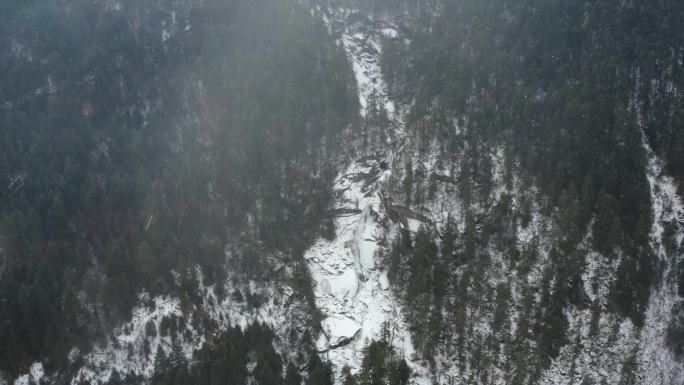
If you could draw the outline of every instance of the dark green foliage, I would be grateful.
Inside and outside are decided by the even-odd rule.
[[[518,321],[515,335],[513,336],[511,353],[512,353],[511,361],[512,369],[512,384],[523,384],[530,371],[530,362],[533,351],[531,345],[532,336],[531,327],[533,321],[532,316],[534,301],[532,290],[527,286],[522,293],[522,308]]]
[[[295,365],[291,362],[289,362],[286,369],[285,381],[285,385],[301,385],[302,380],[302,376],[300,375],[298,370]]]
[[[648,305],[648,301],[650,297],[650,286],[655,274],[654,267],[654,263],[655,257],[650,249],[633,251],[638,255],[627,255],[621,262],[618,268],[616,280],[610,294],[611,304],[624,316],[630,317],[635,324],[639,327],[643,326],[644,318],[644,313]]]
[[[684,261],[682,261],[681,263],[680,261],[678,268],[679,272],[678,287],[678,293],[680,297],[684,297]]]
[[[593,227],[594,247],[604,255],[611,256],[616,252],[616,247],[621,244],[620,238],[622,235],[622,229],[620,221],[620,215],[619,206],[616,198],[605,192],[601,192],[600,197],[598,211],[596,222]]]
[[[146,323],[145,328],[145,336],[148,337],[153,337],[157,336],[157,328],[155,323],[151,320],[150,320]]]
[[[411,373],[410,369],[404,359],[396,356],[391,345],[384,339],[373,341],[363,349],[363,358],[361,371],[358,376],[358,384],[363,385],[407,385]]]
[[[310,324],[314,330],[318,331],[322,317],[320,310],[316,307],[314,290],[313,285],[313,281],[310,275],[306,262],[301,254],[296,256],[293,262],[294,262],[291,286],[296,289],[297,293],[313,312],[310,318]]]
[[[346,366],[341,370],[343,380],[342,383],[344,385],[357,385],[357,378],[351,372],[350,367]]]
[[[458,235],[456,225],[452,216],[449,215],[441,231],[441,253],[444,260],[449,266],[454,266],[458,264],[456,253],[456,244]]]
[[[150,381],[152,385],[177,385],[190,383],[190,377],[187,359],[178,342],[174,340],[171,351],[167,356],[159,347],[155,355],[155,370]]]
[[[414,172],[412,162],[409,158],[405,165],[404,174],[405,172],[403,183],[403,187],[405,203],[408,207],[412,202],[412,197],[414,186]]]
[[[617,305],[611,308],[641,325],[655,271],[648,235],[652,223],[649,187],[645,172],[647,161],[642,138],[664,159],[670,172],[681,177],[684,163],[683,97],[673,90],[684,87],[684,68],[680,60],[684,30],[676,20],[684,15],[682,2],[666,0],[656,4],[643,0],[624,3],[600,1],[513,2],[498,0],[483,2],[471,0],[456,4],[448,1],[411,1],[386,9],[407,20],[407,45],[390,41],[385,45],[383,64],[392,96],[412,106],[407,116],[407,128],[423,142],[439,142],[454,136],[452,124],[443,124],[445,118],[460,121],[462,146],[441,146],[442,157],[453,157],[454,147],[459,155],[458,188],[465,210],[475,201],[487,207],[492,201],[491,149],[500,146],[504,151],[504,182],[510,187],[510,169],[521,173],[524,193],[533,182],[541,194],[522,199],[520,223],[509,220],[503,198],[484,227],[474,226],[480,219],[465,211],[464,260],[475,261],[478,247],[492,240],[500,250],[510,252],[512,267],[517,257],[511,243],[516,226],[529,224],[532,201],[539,201],[542,213],[554,217],[559,229],[554,239],[571,267],[565,274],[570,304],[580,307],[587,306],[580,279],[584,268],[580,253],[573,253],[590,229],[593,248],[607,258],[622,257],[619,276],[611,295]],[[416,9],[435,10],[426,12],[416,17]],[[530,265],[517,266],[522,274]]]
[[[435,240],[436,236],[429,231],[426,226],[421,225],[412,242],[410,232],[401,232],[400,239],[396,240],[390,253],[390,264],[389,275],[393,283],[397,285],[402,282],[398,277],[406,277],[404,294],[411,321],[411,329],[416,339],[415,343],[427,360],[432,360],[433,354],[441,338],[443,324],[443,299],[447,295],[450,284],[449,268],[454,264],[453,258],[444,254],[444,248],[440,254]],[[451,223],[452,228],[447,231],[455,231]],[[452,234],[447,237],[456,237]]]
[[[278,385],[282,383],[282,371],[283,365],[280,357],[275,351],[273,347],[273,332],[254,322],[246,331],[246,336],[252,349],[256,352],[256,365],[254,369],[254,377],[259,385]]]
[[[368,346],[364,348],[364,356],[362,366],[362,370],[360,374],[360,383],[364,385],[384,385],[387,372],[386,362],[388,353],[388,347],[386,342],[373,341]]]
[[[397,365],[391,366],[390,370],[389,385],[407,385],[411,374],[411,370],[408,365],[405,359],[400,359]]]
[[[177,290],[184,302],[191,302],[195,286],[194,266],[201,266],[208,284],[224,279],[225,245],[232,242],[235,272],[256,279],[272,279],[267,256],[279,252],[296,256],[321,231],[329,199],[338,135],[357,112],[347,60],[320,23],[303,6],[271,0],[194,2],[191,12],[177,10],[178,31],[165,41],[159,27],[169,19],[178,2],[146,0],[123,4],[118,12],[102,2],[70,0],[64,2],[6,1],[0,5],[0,68],[2,88],[0,95],[0,237],[3,249],[0,285],[0,368],[16,375],[25,371],[27,363],[51,358],[58,367],[74,345],[87,352],[91,343],[122,319],[127,319],[141,288],[153,295]],[[180,288],[174,281],[171,269],[182,275]],[[264,369],[264,378],[280,375]],[[24,54],[9,48],[22,46]]]
[[[305,385],[333,385],[332,368],[331,363],[323,362],[316,352],[313,352],[309,360],[308,365],[308,377],[306,381],[305,380]]]
[[[497,288],[496,297],[495,308],[493,316],[492,325],[492,333],[496,335],[501,332],[505,322],[508,320],[508,312],[509,302],[511,297],[511,293],[510,288],[507,284],[500,284]]]
[[[252,359],[255,364],[251,375],[258,385],[274,385],[283,383],[282,373],[283,365],[280,357],[273,348],[273,333],[268,327],[254,322],[244,332],[238,327],[230,328],[218,337],[212,340],[196,353],[192,365],[189,365],[178,344],[174,343],[172,350],[168,356],[159,347],[155,356],[155,371],[150,381],[152,385],[199,385],[246,384],[250,375],[247,369],[247,365]],[[291,363],[287,367],[285,382],[289,385],[295,385],[300,384],[301,378],[295,366]]]
[[[589,327],[589,336],[593,338],[597,336],[599,332],[600,321],[601,315],[601,307],[599,302],[595,300],[591,307],[591,317]]]
[[[465,231],[463,235],[464,249],[464,260],[466,263],[470,263],[476,260],[476,256],[478,243],[474,216],[470,210],[468,210],[465,215]]]
[[[196,289],[195,264],[203,268],[207,285],[216,284],[217,293],[259,308],[264,299],[250,292],[222,293],[227,243],[232,273],[248,279],[268,280],[277,275],[269,261],[284,257],[295,292],[311,308],[310,325],[321,325],[303,252],[316,235],[333,236],[327,215],[339,136],[358,112],[346,58],[305,5],[273,0],[207,0],[182,18],[192,27],[164,42],[158,29],[170,0],[125,2],[120,13],[104,9],[100,1],[0,1],[0,46],[0,115],[0,369],[22,374],[29,363],[40,359],[59,367],[74,345],[84,352],[115,323],[127,318],[141,288],[153,295],[174,291],[190,304]],[[648,237],[652,222],[642,132],[673,175],[684,179],[684,101],[679,90],[684,89],[682,2],[673,0],[594,1],[416,0],[392,2],[378,0],[362,3],[362,9],[375,13],[388,2],[397,13],[411,9],[402,33],[408,38],[385,41],[383,65],[391,96],[409,106],[406,125],[424,153],[431,140],[440,141],[441,157],[460,159],[452,171],[463,206],[464,233],[459,235],[451,217],[440,230],[441,245],[433,228],[422,227],[414,237],[404,230],[388,255],[390,280],[402,290],[420,352],[430,359],[446,333],[455,333],[460,361],[468,354],[482,367],[488,367],[487,340],[467,343],[468,315],[489,312],[495,337],[506,338],[510,286],[489,287],[484,279],[488,266],[487,248],[493,245],[524,278],[541,256],[535,241],[518,251],[516,232],[530,223],[535,203],[556,222],[555,244],[540,288],[523,287],[522,309],[513,341],[513,383],[533,383],[533,369],[524,370],[535,358],[545,367],[567,341],[564,308],[588,306],[582,278],[585,251],[577,247],[590,229],[593,250],[620,262],[607,307],[641,326],[656,268]],[[282,360],[272,347],[273,334],[254,324],[247,330],[231,329],[200,352],[197,364],[189,367],[177,344],[168,357],[158,350],[154,384],[246,384],[247,351],[255,357],[254,378],[258,384],[302,383],[300,372],[290,361],[283,380]],[[405,384],[410,373],[404,360],[396,360],[386,342],[369,345],[360,378],[346,374],[344,384]],[[440,190],[433,173],[426,188],[420,164],[406,161],[400,193],[407,206],[417,209]],[[516,213],[511,195],[493,196],[492,147],[504,146],[506,192],[511,193],[514,173],[521,173],[524,193]],[[331,385],[332,369],[314,353],[307,366],[306,384]],[[373,97],[367,126],[373,143],[389,123]],[[163,318],[159,328],[146,324],[146,334],[176,337],[179,319]],[[677,354],[682,354],[682,322],[676,316],[667,335]],[[597,300],[592,305],[591,333],[597,333],[602,308]],[[679,293],[684,297],[684,267],[679,266]],[[136,381],[113,374],[112,385]],[[634,382],[629,361],[622,382]],[[460,134],[453,134],[452,120],[460,121]],[[487,369],[475,379],[486,383]],[[177,285],[170,271],[181,275]]]
[[[402,21],[402,39],[386,39],[383,48],[383,69],[391,96],[410,106],[405,125],[413,138],[419,159],[398,168],[415,171],[396,185],[395,198],[416,204],[424,188],[431,197],[440,197],[432,185],[438,172],[454,176],[450,186],[436,188],[459,193],[463,234],[455,234],[449,219],[440,229],[439,252],[432,252],[424,228],[415,233],[413,248],[403,247],[398,238],[389,253],[389,274],[396,289],[402,293],[417,347],[428,360],[435,340],[444,351],[453,347],[461,363],[478,361],[473,370],[487,372],[492,352],[504,347],[514,384],[534,383],[568,341],[567,312],[591,308],[591,335],[598,333],[603,311],[612,311],[641,327],[658,268],[649,237],[653,222],[643,138],[666,163],[669,173],[681,175],[683,167],[682,95],[674,90],[684,88],[684,69],[679,58],[683,53],[684,29],[674,21],[684,15],[684,6],[673,0],[652,3],[641,0],[628,2],[582,1],[413,1],[383,2],[386,11]],[[608,297],[591,302],[584,288],[587,258],[607,259],[619,266]],[[549,242],[554,245],[546,261],[547,246],[536,238],[523,245],[518,241],[521,229],[528,228],[537,211],[553,221]],[[487,279],[490,266],[500,270],[498,252],[520,281],[494,287]],[[502,148],[504,193],[493,197],[492,152]],[[517,332],[508,336],[510,286],[522,294]],[[419,161],[430,144],[439,149],[437,170],[427,170],[430,180],[422,176]],[[494,335],[474,338],[472,329],[485,314],[492,323]],[[675,252],[672,229],[664,234],[668,254]],[[540,284],[530,275],[541,263],[546,271]],[[678,336],[679,329],[672,327],[671,336]]]
[[[636,353],[631,353],[624,364],[621,371],[620,379],[618,383],[620,385],[636,385],[639,383],[637,378],[638,374],[638,368],[637,364]]]
[[[400,250],[401,244],[400,235],[394,242],[391,249],[389,254],[388,269],[388,277],[391,282],[397,283],[402,281],[400,274],[401,274],[402,264],[402,255]]]
[[[415,238],[413,251],[408,262],[409,270],[409,277],[407,291],[408,298],[413,299],[417,298],[421,295],[430,295],[430,287],[435,283],[432,279],[433,269],[438,254],[438,250],[432,236],[425,226],[421,226],[416,234]]]
[[[561,348],[567,341],[566,335],[568,326],[568,322],[564,312],[567,297],[565,287],[566,281],[562,273],[555,276],[553,291],[549,294],[548,289],[544,288],[542,292],[541,307],[541,316],[540,323],[537,327],[537,338],[539,358],[545,367],[549,365],[551,360],[557,357]]]
[[[399,285],[405,282],[407,272],[405,272],[405,263],[410,257],[414,247],[413,242],[412,235],[410,231],[401,228],[397,237],[393,243],[389,255],[389,263],[388,276],[391,281]]]
[[[684,305],[680,304],[673,309],[673,316],[668,327],[666,340],[668,344],[678,357],[684,357]]]

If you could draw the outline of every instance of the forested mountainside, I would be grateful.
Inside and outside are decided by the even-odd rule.
[[[186,311],[196,306],[197,268],[202,270],[203,285],[215,284],[218,296],[229,295],[221,290],[228,275],[244,273],[240,281],[274,279],[277,274],[269,260],[276,258],[295,270],[307,241],[323,232],[340,133],[355,119],[355,93],[343,51],[333,44],[322,23],[296,4],[266,1],[144,2],[29,1],[2,2],[2,162],[2,251],[0,368],[14,376],[26,371],[33,361],[45,361],[49,368],[63,368],[74,348],[84,353],[106,340],[112,328],[129,318],[143,291],[149,298],[161,294],[179,296]],[[233,256],[231,269],[223,269],[227,253]],[[296,295],[307,296],[304,282]]]
[[[0,3],[0,223],[0,384],[342,384],[684,384],[684,109],[684,3],[676,1],[290,0],[46,0],[7,0]]]

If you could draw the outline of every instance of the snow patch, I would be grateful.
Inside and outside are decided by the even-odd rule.
[[[30,372],[19,377],[14,381],[14,385],[22,385],[39,384],[41,380],[45,374],[42,362],[34,362],[28,371]]]
[[[96,347],[83,357],[76,349],[69,354],[72,362],[82,358],[84,363],[70,383],[75,385],[86,381],[93,385],[106,383],[115,371],[122,376],[132,373],[149,379],[154,371],[154,358],[158,347],[168,355],[171,351],[173,344],[178,344],[187,359],[191,360],[195,351],[202,348],[208,336],[206,330],[193,328],[193,312],[183,312],[179,298],[164,296],[150,298],[144,292],[140,297],[140,305],[133,309],[130,321],[115,329],[105,345]],[[261,283],[250,282],[247,286],[235,287],[229,277],[224,284],[226,297],[220,300],[213,286],[204,286],[201,272],[198,267],[196,273],[201,301],[191,305],[204,317],[215,322],[219,332],[233,326],[244,328],[256,321],[267,324],[277,333],[286,333],[294,325],[304,322],[295,305],[289,300],[294,290],[281,282]],[[162,336],[160,325],[164,317],[175,317],[183,320],[175,341],[169,333]],[[264,300],[258,308],[253,308],[243,300],[234,298],[231,294],[239,290],[243,293],[248,291]],[[148,324],[153,331],[152,334],[148,333]]]
[[[360,328],[359,324],[349,317],[340,315],[335,315],[325,319],[322,323],[323,329],[327,337],[327,340],[331,348],[333,348],[350,341],[359,332]]]

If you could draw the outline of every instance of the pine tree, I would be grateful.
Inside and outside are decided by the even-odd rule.
[[[587,225],[591,219],[593,213],[593,209],[595,205],[595,196],[594,185],[592,181],[591,175],[587,174],[584,179],[581,186],[580,197],[576,219],[576,226],[581,232],[585,231]]]
[[[511,295],[510,286],[505,283],[500,283],[497,287],[496,293],[496,297],[494,313],[492,323],[492,334],[497,335],[501,330],[508,318],[508,312],[509,302]]]
[[[407,293],[409,299],[417,298],[421,294],[429,293],[429,284],[432,272],[432,268],[437,256],[437,247],[429,231],[425,225],[421,225],[416,235],[414,249],[409,264],[410,270],[410,274]]]
[[[396,377],[397,381],[395,382],[390,382],[390,385],[407,385],[411,374],[411,370],[408,365],[405,359],[402,358],[397,365],[396,371],[397,375]]]
[[[302,378],[293,362],[289,362],[286,369],[285,384],[286,385],[301,385],[302,379]]]
[[[347,366],[344,366],[341,372],[343,380],[342,384],[345,385],[357,385],[357,381],[355,376],[351,373],[351,369]]]
[[[306,385],[333,385],[332,370],[329,363],[324,363],[320,358],[316,352],[313,352],[310,358],[308,366],[309,366],[308,371],[309,376],[306,381]]]
[[[601,312],[601,308],[599,300],[595,299],[592,304],[591,309],[591,317],[589,327],[589,336],[594,337],[598,336],[600,324]]]
[[[537,335],[539,359],[543,367],[548,367],[552,359],[557,357],[561,348],[567,341],[566,333],[568,325],[568,322],[564,312],[567,298],[567,283],[563,268],[556,274],[552,291],[550,293],[549,286],[550,280],[552,273],[551,267],[548,267],[543,278],[542,289],[542,299],[540,305],[540,310],[537,327]],[[555,248],[552,248],[551,254]],[[557,257],[551,260],[556,260]]]
[[[405,162],[405,175],[403,183],[403,187],[406,205],[409,206],[412,202],[412,195],[414,187],[413,174],[413,169],[412,160],[410,159]]]
[[[389,260],[388,276],[390,280],[394,283],[398,283],[403,281],[402,272],[402,257],[401,248],[402,250],[401,241],[401,235],[399,235],[393,243],[392,248],[389,254],[390,262]]]
[[[465,215],[465,223],[464,246],[464,257],[466,263],[471,263],[475,260],[476,256],[477,238],[474,216],[470,210],[468,210]]]
[[[684,260],[679,263],[679,272],[678,289],[678,293],[680,297],[684,297]]]
[[[151,378],[151,384],[156,385],[160,385],[164,383],[166,374],[169,369],[170,363],[160,345],[158,344],[154,360],[154,372]]]
[[[684,177],[684,116],[681,112],[681,104],[678,116],[679,124],[679,128],[676,132],[668,157],[671,161],[670,164],[670,168],[673,174],[679,177]]]
[[[374,341],[364,348],[363,353],[362,369],[360,375],[360,383],[363,385],[385,385],[387,351],[387,342],[380,340],[382,341]]]
[[[450,212],[446,220],[441,232],[442,248],[441,252],[442,254],[443,260],[448,262],[447,266],[452,266],[457,265],[456,256],[456,242],[458,237],[456,224]]]
[[[171,352],[168,357],[168,361],[170,366],[177,369],[182,367],[187,368],[187,359],[180,344],[176,339],[172,343],[172,348]]]
[[[54,195],[52,201],[46,220],[46,233],[53,239],[57,239],[63,237],[68,231],[68,216],[66,207],[62,199],[59,195]]]
[[[259,361],[255,369],[254,377],[258,385],[274,385],[279,384],[276,376],[273,372],[270,366],[266,363]]]
[[[464,155],[459,176],[459,190],[462,203],[465,210],[470,206],[472,199],[472,192],[471,169],[471,164],[470,159],[468,153],[464,154]]]
[[[611,256],[615,253],[615,249],[620,243],[621,227],[620,219],[618,213],[619,208],[615,197],[603,191],[600,198],[597,218],[593,228],[594,246],[596,250],[606,256]]]
[[[443,317],[442,312],[443,310],[441,300],[437,299],[430,310],[425,329],[427,336],[423,350],[423,357],[428,360],[428,362],[434,363],[434,354],[438,347],[442,338],[443,332]]]
[[[438,182],[436,178],[434,173],[430,175],[428,182],[428,186],[427,199],[432,202],[435,198],[438,190]]]

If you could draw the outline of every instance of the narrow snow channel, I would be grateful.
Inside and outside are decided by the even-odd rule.
[[[385,325],[389,328],[391,342],[398,353],[404,357],[413,371],[411,383],[428,385],[432,383],[427,368],[421,364],[414,349],[408,327],[404,320],[401,306],[390,288],[386,270],[378,258],[378,241],[384,237],[385,229],[378,222],[384,215],[378,190],[391,171],[381,170],[362,162],[350,164],[337,178],[334,188],[337,194],[336,208],[345,213],[335,218],[336,236],[332,241],[320,239],[305,254],[315,286],[316,304],[325,317],[322,323],[322,332],[317,341],[318,350],[325,353],[334,366],[337,374],[336,382],[342,382],[339,373],[344,366],[349,366],[354,374],[359,371],[362,359],[362,349],[372,341],[380,339]],[[346,28],[340,39],[350,59],[357,82],[362,117],[366,117],[373,99],[385,110],[395,130],[395,138],[401,137],[403,125],[401,115],[387,95],[387,90],[380,67],[380,36],[397,33],[391,28],[384,28],[376,32],[366,30],[363,26],[355,25]],[[377,179],[370,184],[361,176],[379,173]],[[392,157],[392,143],[388,142],[387,157]]]

